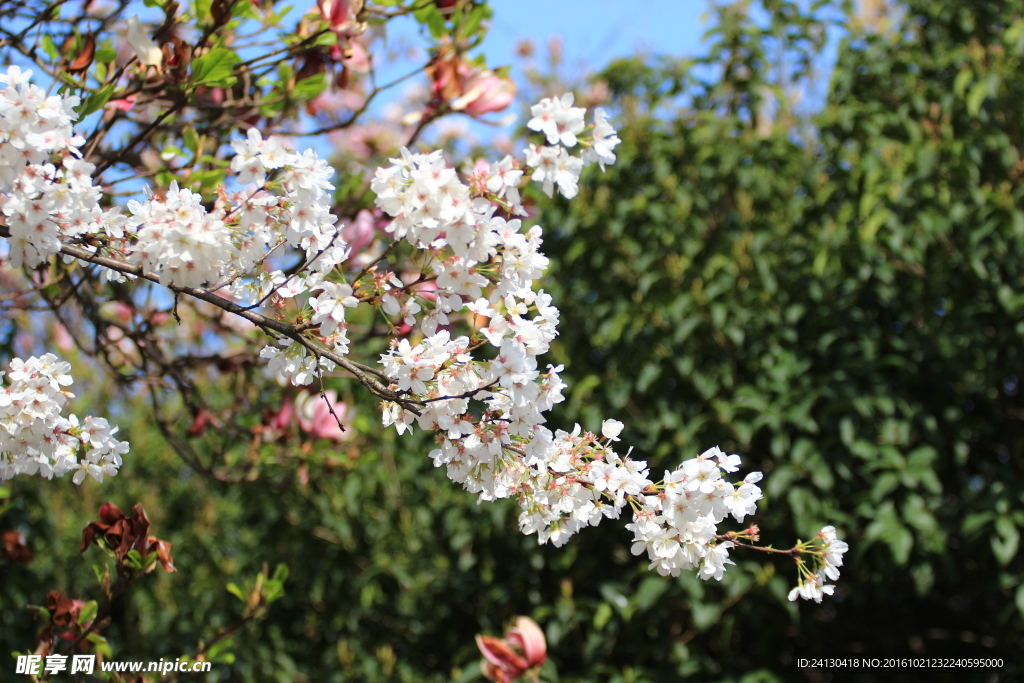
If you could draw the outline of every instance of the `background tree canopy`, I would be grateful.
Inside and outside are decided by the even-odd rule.
[[[581,184],[581,201],[541,205],[552,292],[563,313],[557,360],[566,363],[570,394],[554,421],[595,428],[605,416],[626,421],[625,441],[666,470],[716,443],[767,474],[759,519],[763,540],[783,544],[835,523],[852,546],[835,600],[821,605],[787,602],[795,576],[791,563],[741,555],[721,584],[658,577],[630,554],[629,535],[613,523],[581,534],[564,549],[541,547],[516,531],[514,504],[479,506],[429,465],[427,442],[381,433],[372,403],[355,390],[346,399],[360,409],[345,452],[295,448],[308,477],[226,485],[184,467],[152,426],[144,405],[119,407],[134,454],[119,478],[80,490],[14,479],[5,491],[13,504],[0,525],[25,531],[36,557],[30,564],[0,563],[0,643],[28,647],[33,615],[7,606],[41,603],[51,586],[70,594],[89,591],[95,555],[76,554],[82,528],[102,501],[143,501],[161,536],[173,542],[179,573],[146,582],[120,601],[108,634],[130,659],[177,657],[237,618],[242,606],[224,587],[281,562],[290,569],[285,596],[219,655],[232,681],[476,680],[475,632],[496,632],[515,614],[531,614],[547,631],[551,659],[544,676],[563,681],[801,680],[795,658],[826,655],[1003,657],[998,681],[1021,675],[1014,655],[1024,643],[1024,569],[1018,549],[1024,518],[1024,406],[1019,395],[1024,327],[1024,118],[1024,2],[941,3],[911,0],[870,21],[847,7],[819,6],[807,14],[789,2],[767,2],[755,12],[741,4],[719,10],[705,60],[638,60],[613,63],[604,72],[621,125],[617,166]],[[795,90],[809,87],[831,21],[845,26],[825,100],[812,118],[793,104]],[[922,680],[912,672],[860,670],[858,681]],[[991,672],[929,671],[928,680],[990,680]],[[89,399],[96,403],[117,398],[96,376]]]

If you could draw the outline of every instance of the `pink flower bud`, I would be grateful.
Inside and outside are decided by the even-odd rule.
[[[463,94],[451,103],[452,108],[473,117],[479,117],[487,113],[503,111],[513,102],[516,92],[515,83],[508,76],[500,76],[489,70],[472,70],[467,74],[464,70],[460,70],[464,76],[462,84]]]
[[[525,674],[530,673],[535,677],[538,669],[546,662],[546,640],[539,626],[531,619],[521,615],[516,621],[516,625],[507,631],[505,638],[499,638],[477,635],[476,640],[478,648],[485,659],[481,663],[481,671],[489,680],[501,683],[508,683],[516,680]]]
[[[462,112],[473,117],[479,117],[485,114],[504,110],[511,104],[516,93],[515,84],[510,78],[479,66],[474,66],[466,62],[448,40],[441,45],[433,62],[428,68],[428,72],[433,82],[432,91],[436,101],[446,102],[452,110]]]
[[[509,631],[509,639],[514,642],[518,642],[526,657],[528,668],[542,666],[546,660],[546,639],[538,624],[529,617],[521,616],[516,619],[516,626]]]
[[[351,0],[318,0],[317,5],[323,18],[329,23],[332,30],[339,30],[351,21],[355,17],[350,17],[350,12],[352,4]]]
[[[507,683],[513,681],[525,672],[528,667],[524,658],[512,650],[505,640],[492,637],[476,635],[476,641],[478,648],[486,659],[481,665],[482,673],[490,680],[500,683]]]

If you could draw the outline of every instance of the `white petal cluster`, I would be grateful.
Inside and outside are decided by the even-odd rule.
[[[541,540],[562,544],[577,529],[614,513],[625,504],[625,491],[637,493],[647,484],[646,469],[608,455],[611,466],[623,469],[623,488],[605,493],[593,490],[574,468],[588,458],[575,453],[598,445],[587,435],[548,431],[543,414],[563,399],[559,366],[541,370],[536,357],[547,351],[556,334],[559,314],[546,293],[532,289],[549,262],[540,251],[543,230],[537,225],[522,233],[522,222],[494,216],[496,203],[506,202],[514,212],[519,202],[517,185],[523,174],[509,157],[491,168],[479,181],[490,197],[475,196],[438,152],[416,155],[405,150],[389,167],[378,170],[372,186],[380,208],[394,218],[388,229],[397,237],[439,255],[432,266],[436,279],[436,304],[421,320],[422,342],[395,341],[381,361],[394,390],[426,401],[418,415],[392,402],[384,405],[384,423],[405,432],[414,425],[443,433],[438,449],[430,455],[438,466],[445,465],[451,478],[487,500],[517,496],[523,507],[522,527],[529,532],[537,531]],[[448,316],[465,308],[486,322],[478,332],[494,350],[492,360],[473,360],[469,337],[453,337],[439,326],[449,323]],[[386,314],[399,314],[402,296],[396,288],[382,298]]]
[[[493,350],[490,360],[475,360],[470,337],[455,337],[424,320],[422,341],[396,340],[380,359],[393,391],[420,401],[415,412],[391,401],[383,404],[383,422],[401,432],[417,427],[438,432],[438,447],[429,454],[436,466],[445,466],[449,477],[484,500],[515,498],[521,503],[520,526],[525,533],[537,533],[540,543],[563,544],[578,530],[618,516],[629,502],[639,509],[633,526],[640,550],[648,547],[653,565],[665,574],[699,566],[702,578],[722,577],[731,543],[716,541],[716,524],[730,513],[738,520],[753,512],[760,495],[757,473],[736,486],[723,480],[719,471],[735,472],[739,458],[713,449],[672,472],[664,493],[653,488],[646,463],[617,454],[610,446],[625,426],[617,420],[605,420],[600,438],[576,426],[572,432],[548,430],[544,414],[563,399],[562,366],[541,368],[537,357],[546,352],[557,333],[559,314],[547,294],[533,288],[549,261],[540,251],[543,230],[537,225],[524,232],[520,221],[494,217],[494,205],[507,203],[513,213],[518,207],[521,172],[510,157],[484,171],[480,163],[472,170],[472,189],[445,162],[440,152],[416,155],[405,150],[389,167],[378,170],[372,186],[380,208],[395,219],[388,228],[396,237],[435,254],[437,310],[444,316],[464,308],[484,323],[477,332]],[[583,161],[565,151],[584,129],[583,110],[572,106],[572,95],[535,105],[530,127],[543,132],[554,146],[532,146],[525,151],[533,179],[572,197]],[[594,160],[613,163],[614,133],[601,114],[593,148],[601,153]],[[386,314],[398,315],[401,295],[389,292],[382,299]]]
[[[525,151],[527,166],[534,169],[531,176],[533,181],[541,183],[543,191],[551,198],[556,185],[560,194],[569,199],[575,197],[578,191],[578,180],[583,166],[596,161],[604,171],[606,164],[613,164],[616,158],[613,149],[620,142],[603,109],[596,109],[594,127],[590,139],[577,137],[585,130],[585,109],[573,106],[574,98],[573,93],[567,93],[558,98],[546,98],[531,108],[533,116],[527,124],[530,129],[544,134],[548,144],[540,146],[532,143]],[[585,146],[581,157],[574,156],[567,150],[576,146],[579,141]]]
[[[128,444],[113,437],[119,428],[110,426],[106,419],[87,417],[80,422],[75,415],[63,416],[61,412],[72,395],[62,388],[71,385],[70,364],[60,361],[52,353],[26,359],[15,358],[9,363],[5,385],[0,388],[0,482],[19,474],[38,474],[48,479],[74,471],[73,481],[80,485],[88,475],[102,483],[105,476],[114,476],[123,462],[121,456],[128,452]]]
[[[132,215],[128,223],[136,232],[128,247],[134,261],[159,274],[163,284],[198,287],[234,274],[233,290],[237,297],[250,300],[260,288],[277,289],[282,296],[293,296],[314,287],[323,275],[347,257],[348,252],[335,227],[336,218],[330,213],[332,169],[310,149],[301,154],[287,152],[278,138],[263,139],[258,130],[250,128],[246,140],[235,140],[231,145],[237,153],[230,164],[242,184],[257,183],[259,188],[222,197],[208,214],[200,196],[173,183],[163,196],[151,196],[145,201],[127,203]],[[279,270],[243,278],[253,267],[282,245],[303,250],[309,267],[301,273],[287,278]],[[266,171],[279,169],[281,180],[276,192],[266,186]]]
[[[763,495],[756,484],[761,478],[761,472],[752,472],[738,485],[723,479],[722,472],[735,472],[739,464],[739,456],[726,454],[716,447],[706,451],[696,458],[685,461],[674,471],[665,473],[664,490],[643,497],[643,503],[634,513],[634,522],[626,527],[634,532],[633,555],[646,552],[653,568],[663,575],[679,576],[680,571],[700,567],[698,574],[702,579],[714,578],[720,580],[727,564],[733,564],[728,558],[728,550],[732,545],[731,541],[719,542],[717,525],[730,515],[739,522],[755,511],[757,502]]]
[[[615,164],[616,158],[613,149],[621,142],[614,129],[608,121],[606,112],[601,108],[596,108],[594,112],[595,127],[593,133],[593,139],[589,148],[584,151],[583,158],[585,163],[597,162],[603,172],[606,165]]]
[[[218,212],[208,213],[203,205],[201,196],[186,189],[179,189],[177,182],[173,181],[163,197],[150,196],[146,201],[129,201],[127,206],[132,215],[128,222],[130,228],[136,230],[136,239],[130,248],[131,261],[159,274],[161,283],[190,287],[198,287],[221,278],[233,260],[236,250],[231,241],[231,232]]]
[[[12,65],[0,77],[0,162],[0,207],[9,230],[10,260],[14,267],[34,267],[60,250],[60,238],[72,238],[91,233],[102,233],[106,222],[116,223],[116,213],[106,215],[98,207],[99,190],[92,183],[93,166],[80,159],[79,147],[84,140],[73,132],[72,123],[77,117],[73,109],[79,102],[78,96],[47,96],[43,89],[29,82],[31,72]]]
[[[499,162],[491,162],[489,172],[483,181],[488,191],[498,198],[506,201],[512,213],[519,215],[525,215],[525,211],[522,206],[520,194],[518,189],[524,172],[518,166],[509,154]]]
[[[546,137],[548,143],[552,145],[563,145],[567,147],[574,147],[577,142],[577,135],[585,129],[585,109],[573,106],[575,96],[571,93],[565,93],[559,98],[545,98],[531,107],[532,118],[526,123],[529,129],[543,133]]]
[[[253,183],[259,186],[247,192],[222,192],[209,212],[200,196],[173,183],[165,192],[150,192],[145,200],[128,202],[130,217],[121,216],[118,207],[104,213],[97,204],[101,193],[92,183],[93,166],[82,160],[78,147],[84,142],[72,129],[78,97],[50,95],[29,81],[30,72],[11,65],[0,77],[0,206],[9,232],[10,258],[13,266],[35,266],[60,251],[62,242],[89,236],[88,243],[116,256],[127,254],[131,261],[159,274],[162,284],[197,287],[230,278],[237,297],[262,299],[267,289],[280,288],[293,295],[311,288],[349,255],[330,212],[333,170],[310,149],[300,154],[288,151],[276,137],[264,140],[258,130],[250,129],[246,139],[232,142],[236,155],[230,164],[242,184]],[[298,275],[286,279],[279,270],[251,272],[275,250],[280,254],[282,245],[304,252],[305,266]],[[122,275],[103,272],[108,279],[123,279]],[[277,172],[273,182],[267,182],[267,172]]]
[[[525,150],[527,166],[534,168],[531,178],[536,182],[543,183],[542,188],[548,196],[553,196],[554,185],[558,185],[559,193],[571,200],[578,192],[578,180],[584,164],[582,159],[571,155],[563,146],[539,146],[532,144]]]
[[[318,375],[319,369],[323,362],[319,363],[313,356],[308,354],[302,345],[289,338],[279,339],[277,346],[268,346],[262,349],[260,356],[269,360],[268,365],[270,372],[298,386],[309,385]]]
[[[798,597],[808,600],[813,600],[818,603],[821,603],[824,596],[833,594],[835,587],[834,585],[825,583],[825,578],[818,572],[807,577],[796,587],[791,590],[788,596],[789,601],[795,601]]]
[[[843,555],[848,551],[849,547],[847,543],[839,539],[833,526],[826,526],[819,533],[816,539],[821,545],[815,553],[818,567],[813,573],[808,571],[801,578],[799,585],[791,590],[788,597],[790,601],[795,601],[798,597],[820,603],[825,595],[832,595],[836,586],[825,582],[838,580],[840,573],[838,568],[843,565]]]
[[[319,296],[310,299],[310,304],[314,312],[311,322],[320,325],[321,334],[325,336],[332,335],[345,320],[345,308],[354,308],[359,305],[359,301],[353,294],[352,286],[344,283],[325,282],[318,286],[324,289]]]
[[[572,432],[547,429],[544,414],[563,399],[562,366],[541,368],[537,357],[546,352],[557,333],[559,314],[548,295],[533,288],[549,262],[541,252],[542,228],[535,226],[524,232],[519,220],[506,220],[493,216],[496,203],[514,214],[518,209],[519,164],[509,158],[488,167],[479,162],[469,170],[469,187],[445,163],[440,151],[427,155],[404,152],[389,167],[378,170],[373,185],[379,207],[394,219],[388,230],[434,256],[438,303],[431,313],[447,314],[465,309],[478,321],[479,342],[427,324],[428,314],[421,325],[422,341],[399,340],[380,358],[391,390],[418,402],[413,410],[393,401],[383,403],[383,422],[402,433],[415,427],[439,432],[431,459],[482,501],[514,497],[521,504],[520,527],[527,534],[536,533],[540,542],[562,545],[577,531],[607,518],[617,519],[628,503],[633,509],[634,553],[647,552],[653,569],[676,576],[684,569],[696,569],[701,578],[722,578],[734,543],[719,535],[717,525],[730,515],[739,522],[754,512],[761,495],[756,471],[734,485],[721,475],[738,471],[740,458],[713,448],[668,473],[662,486],[651,483],[647,463],[616,453],[611,447],[625,427],[619,420],[605,420],[599,437],[576,426]],[[613,163],[617,137],[602,111],[597,114],[592,138],[577,138],[584,130],[583,110],[573,107],[571,94],[535,105],[529,127],[545,134],[549,145],[528,147],[525,164],[550,195],[556,186],[567,197],[575,196],[583,159],[570,155],[566,149],[584,140],[586,162]],[[394,289],[383,296],[383,309],[390,315],[398,315],[403,294]],[[488,361],[473,358],[474,342],[492,347]]]

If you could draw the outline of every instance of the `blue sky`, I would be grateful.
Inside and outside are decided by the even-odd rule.
[[[495,66],[512,63],[514,46],[521,38],[530,38],[541,45],[552,35],[563,37],[566,60],[568,65],[583,64],[597,70],[612,59],[644,51],[682,56],[695,54],[706,26],[703,17],[708,7],[707,0],[649,0],[643,4],[608,0],[491,0],[495,16],[484,46],[488,61]]]
[[[561,38],[563,55],[561,73],[573,78],[603,69],[612,59],[640,53],[692,56],[699,53],[701,37],[707,28],[708,0],[650,0],[642,4],[608,0],[489,0],[494,13],[489,32],[478,51],[484,54],[489,67],[518,66],[522,60],[515,55],[516,45],[523,39],[530,39],[537,48],[537,61],[542,70],[546,61],[548,40],[553,37]],[[425,46],[431,43],[418,34],[420,29],[412,20],[405,18],[388,23],[388,43]],[[508,133],[511,128],[495,129],[464,119],[459,119],[475,134],[486,141],[496,134]],[[409,63],[382,68],[378,73],[383,82],[405,73]],[[521,72],[515,67],[511,76],[520,85],[525,84]]]

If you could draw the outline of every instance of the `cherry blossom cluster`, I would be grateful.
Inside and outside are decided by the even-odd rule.
[[[402,433],[417,427],[438,433],[431,460],[482,501],[516,498],[521,530],[560,547],[579,530],[632,509],[633,553],[646,553],[652,567],[665,576],[696,569],[702,579],[722,579],[732,548],[754,531],[719,533],[718,525],[731,515],[738,523],[754,512],[761,495],[758,471],[732,483],[722,476],[739,470],[740,458],[712,448],[653,482],[646,463],[614,451],[624,424],[606,419],[598,436],[576,425],[572,432],[548,429],[545,414],[563,399],[562,367],[538,362],[558,333],[559,311],[536,283],[548,266],[540,225],[524,229],[521,185],[529,179],[572,199],[584,164],[612,165],[619,138],[600,108],[589,127],[570,93],[535,104],[528,127],[542,134],[547,144],[526,147],[525,160],[477,161],[461,177],[439,151],[423,154],[405,150],[371,180],[378,209],[392,218],[385,231],[415,248],[418,272],[390,272],[375,259],[350,282],[343,273],[350,251],[331,212],[332,169],[311,150],[298,154],[254,128],[232,144],[234,185],[220,189],[214,202],[176,184],[127,203],[128,215],[99,209],[92,165],[82,162],[71,126],[77,97],[46,96],[15,66],[0,78],[0,205],[10,233],[12,264],[32,266],[59,252],[64,240],[140,266],[167,286],[225,289],[250,308],[295,301],[302,324],[260,351],[270,371],[295,385],[309,385],[349,352],[346,312],[365,303],[376,306],[402,334],[379,359],[391,398],[382,403],[383,423]],[[74,470],[75,482],[115,474],[128,447],[111,436],[117,431],[100,418],[62,418],[69,367],[51,355],[14,362],[0,399],[0,481],[22,472],[50,477]],[[816,540],[792,549],[802,576],[792,595],[817,600],[831,592],[847,547],[828,526]],[[324,393],[314,410],[318,425],[336,417]],[[109,268],[105,277],[124,280],[124,274]],[[317,433],[337,438],[337,432],[317,427]],[[811,555],[813,570],[797,556]]]
[[[499,208],[512,215],[522,212],[519,191],[523,167],[509,157],[496,164],[477,164],[470,169],[468,185],[445,162],[440,152],[416,155],[404,150],[389,168],[379,169],[372,185],[379,207],[394,219],[387,231],[430,253],[437,289],[432,308],[422,322],[423,341],[397,340],[381,359],[392,390],[422,403],[416,411],[392,401],[384,403],[384,422],[403,432],[414,427],[438,431],[438,447],[429,454],[437,466],[446,466],[449,477],[484,500],[516,498],[521,505],[520,528],[560,547],[580,528],[598,524],[603,518],[618,518],[627,503],[634,509],[635,552],[647,549],[654,568],[667,575],[700,565],[702,578],[721,578],[731,542],[718,539],[716,525],[730,513],[739,520],[752,513],[760,494],[755,473],[736,486],[721,479],[720,470],[735,472],[740,458],[713,449],[666,475],[666,484],[654,486],[645,463],[617,453],[610,446],[624,427],[619,421],[605,420],[600,438],[577,427],[571,432],[546,428],[544,413],[563,400],[559,366],[542,369],[537,361],[557,334],[559,313],[546,293],[533,289],[549,262],[540,250],[543,230],[537,225],[524,232],[520,221],[495,215]],[[551,146],[526,148],[526,165],[549,194],[556,184],[564,196],[573,198],[584,159],[569,156],[565,148],[585,143],[587,160],[613,164],[618,139],[602,111],[587,136],[583,109],[572,107],[572,94],[535,104],[529,127],[543,133]],[[463,309],[478,322],[475,335],[454,337],[440,326]],[[491,347],[490,358],[476,360],[471,352],[482,346]],[[398,313],[398,299],[389,293],[391,314]]]
[[[119,429],[103,418],[87,417],[80,421],[75,415],[62,416],[61,412],[73,395],[62,389],[72,383],[69,363],[60,361],[52,353],[26,359],[15,358],[10,362],[6,374],[6,384],[0,388],[0,482],[19,474],[31,475],[38,474],[48,479],[74,471],[73,481],[80,485],[88,475],[100,482],[107,476],[115,476],[122,463],[122,456],[129,451],[128,444],[113,437]]]
[[[158,196],[150,193],[146,200],[127,202],[132,216],[127,222],[129,231],[125,238],[125,249],[132,261],[160,274],[161,283],[192,287],[228,280],[234,295],[249,302],[264,300],[272,292],[287,298],[317,287],[328,273],[349,254],[335,227],[336,219],[330,212],[332,169],[310,149],[301,154],[287,151],[278,138],[263,139],[259,131],[252,127],[244,140],[234,140],[231,167],[244,189],[234,192],[222,191],[210,213],[206,210],[201,196],[172,182],[170,188]],[[289,277],[280,269],[253,270],[274,252],[300,250],[305,259],[304,268]]]
[[[657,484],[651,481],[646,463],[618,453],[612,447],[625,425],[615,420],[605,420],[599,437],[576,426],[572,432],[547,429],[544,414],[562,399],[561,366],[542,369],[537,361],[557,334],[559,313],[546,293],[533,289],[549,262],[540,250],[543,231],[538,225],[523,232],[520,220],[495,216],[499,209],[512,216],[522,212],[519,191],[524,166],[508,157],[497,164],[476,163],[469,168],[465,184],[439,153],[413,154],[404,150],[389,168],[379,169],[373,183],[378,207],[394,218],[387,231],[430,254],[436,289],[420,322],[421,340],[398,339],[380,359],[393,391],[418,403],[418,408],[385,400],[383,421],[401,433],[416,426],[439,433],[431,459],[482,501],[514,497],[521,504],[520,526],[525,534],[536,533],[540,542],[562,546],[577,530],[619,517],[627,504],[633,511],[634,554],[646,553],[653,569],[666,576],[695,568],[700,578],[721,580],[738,533],[719,534],[718,525],[730,515],[738,522],[754,513],[761,494],[758,471],[733,484],[722,476],[739,470],[740,458],[713,448],[683,463]],[[550,195],[555,185],[568,199],[576,195],[579,171],[585,162],[614,163],[617,138],[603,111],[597,111],[593,128],[586,130],[583,109],[574,108],[571,94],[535,104],[529,127],[544,134],[551,146],[526,148],[526,165]],[[414,323],[422,306],[402,305],[402,283],[383,280],[384,311]],[[463,310],[475,323],[472,335],[453,337],[448,323]],[[580,143],[586,148],[582,159],[569,156],[565,149]],[[488,358],[474,358],[474,350],[489,347]]]
[[[634,532],[633,555],[646,552],[653,568],[663,575],[678,576],[681,570],[688,570],[700,566],[699,577],[721,579],[726,564],[733,564],[728,558],[728,551],[734,544],[730,541],[719,542],[717,524],[730,515],[738,522],[755,512],[757,502],[763,495],[756,484],[762,477],[761,472],[751,472],[738,486],[723,479],[722,472],[733,473],[738,470],[741,458],[737,455],[727,455],[716,447],[684,463],[674,471],[665,473],[663,487],[654,494],[643,495],[639,508],[634,511],[634,522],[626,527]]]
[[[575,197],[578,191],[578,180],[584,164],[598,162],[603,172],[605,166],[615,163],[614,147],[620,142],[603,109],[595,108],[593,134],[584,142],[585,148],[581,157],[572,156],[568,150],[576,146],[580,140],[577,136],[585,130],[585,109],[573,106],[574,94],[567,93],[558,98],[545,98],[531,108],[532,117],[527,124],[529,129],[543,133],[548,144],[541,146],[532,143],[525,151],[527,166],[534,169],[531,176],[532,180],[542,183],[543,190],[550,198],[557,184],[559,192],[568,199]]]
[[[131,216],[122,216],[119,207],[104,212],[98,206],[100,191],[92,182],[95,167],[80,158],[83,139],[72,130],[78,96],[49,95],[28,80],[31,73],[11,65],[0,80],[0,170],[0,206],[8,229],[11,265],[33,267],[60,251],[62,241],[81,242],[84,236],[104,254],[121,257],[159,275],[161,284],[194,287],[226,281],[237,298],[262,302],[272,292],[287,298],[318,287],[326,274],[347,258],[348,251],[335,226],[336,218],[330,212],[333,170],[310,149],[300,154],[286,150],[277,138],[263,139],[258,130],[250,129],[246,139],[233,142],[236,155],[230,164],[244,190],[220,193],[212,211],[208,211],[201,196],[172,182],[169,189],[126,204]],[[253,270],[275,252],[282,257],[288,248],[302,252],[305,261],[298,273],[287,276],[279,269]],[[106,270],[103,276],[120,281],[126,280],[122,273]]]
[[[0,105],[0,206],[9,234],[9,255],[12,265],[34,267],[61,250],[61,238],[75,238],[85,234],[101,232],[103,224],[113,218],[98,207],[99,191],[92,183],[93,165],[82,160],[78,147],[85,141],[73,132],[72,123],[77,116],[73,109],[79,102],[78,96],[47,96],[43,89],[29,82],[32,73],[12,64],[5,73],[0,72]]]
[[[798,564],[800,578],[798,586],[792,589],[787,597],[793,602],[798,597],[820,603],[825,595],[832,595],[836,586],[825,582],[838,580],[840,574],[839,569],[843,564],[843,554],[848,551],[848,544],[838,539],[835,528],[827,525],[819,533],[813,541],[796,546],[812,557],[814,568],[809,568],[802,562]]]

